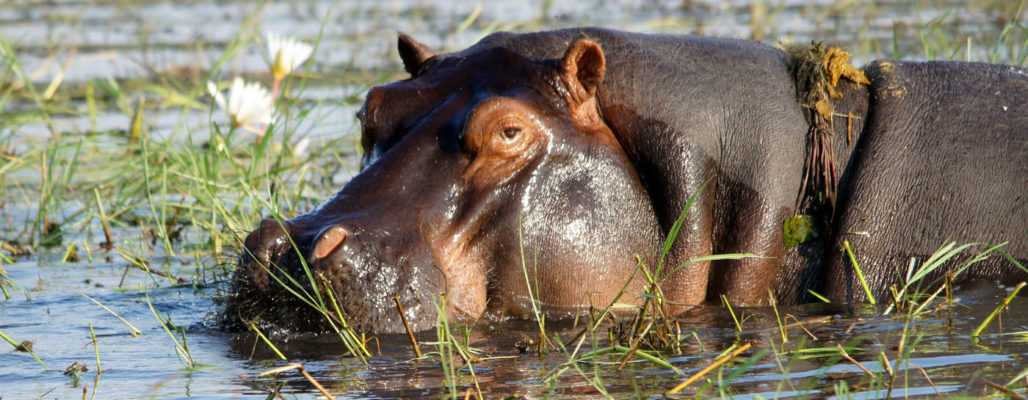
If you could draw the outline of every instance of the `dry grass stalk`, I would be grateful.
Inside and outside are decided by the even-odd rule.
[[[303,377],[309,382],[324,396],[329,399],[334,399],[335,397],[329,392],[311,375],[309,373],[301,363],[292,363],[284,366],[271,369],[260,373],[257,377],[263,377],[280,374],[284,372],[296,369],[300,372]]]
[[[839,344],[837,344],[837,348],[841,356],[848,361],[858,367],[866,374],[873,379],[875,377],[874,373],[868,369],[861,363],[856,360],[850,356],[846,350]]]
[[[394,295],[393,299],[398,313],[400,317],[408,336],[408,338],[415,353],[417,358],[422,358],[422,353],[420,347],[414,334],[410,327],[405,315],[404,310],[400,302],[398,295]]]
[[[680,392],[693,383],[697,381],[707,374],[723,365],[749,349],[753,345],[750,343],[744,343],[728,354],[718,358],[709,365],[691,376],[679,384],[665,392],[665,395],[672,395]]]

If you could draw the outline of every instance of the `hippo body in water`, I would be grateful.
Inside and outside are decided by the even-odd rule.
[[[668,306],[677,311],[725,295],[735,304],[766,304],[771,292],[783,303],[805,302],[809,288],[837,302],[860,301],[865,297],[851,266],[840,249],[844,240],[852,244],[873,293],[881,299],[892,285],[901,285],[911,256],[923,260],[944,242],[1009,243],[1004,250],[1020,261],[1028,255],[1026,236],[1028,176],[1028,74],[1009,66],[952,62],[874,62],[864,68],[869,83],[837,82],[827,140],[818,154],[832,153],[826,168],[812,170],[811,107],[798,98],[795,58],[780,49],[751,41],[668,35],[650,35],[589,28],[522,34],[496,33],[460,53],[438,54],[403,34],[398,49],[411,78],[372,88],[360,113],[364,155],[361,172],[330,200],[306,214],[287,221],[265,220],[247,239],[225,314],[227,321],[254,320],[297,330],[324,330],[325,318],[296,295],[317,286],[325,299],[335,299],[351,325],[378,333],[404,330],[393,301],[396,297],[415,331],[435,326],[437,296],[446,292],[449,317],[472,320],[488,316],[529,316],[532,295],[551,313],[570,312],[617,303],[639,304],[644,283],[638,272],[640,259],[653,270],[669,232],[679,221],[682,227],[664,263],[670,271],[660,285]],[[962,278],[1008,282],[1025,278],[1021,272],[1000,256],[971,266]],[[800,213],[813,215],[815,238],[787,247],[783,224]],[[692,258],[721,253],[754,253],[759,257],[681,264]]]

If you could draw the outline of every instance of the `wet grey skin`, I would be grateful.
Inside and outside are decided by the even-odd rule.
[[[1028,74],[1010,66],[952,62],[905,63],[877,61],[867,66],[868,87],[843,81],[835,110],[853,114],[852,121],[834,124],[835,165],[840,175],[835,209],[797,207],[808,143],[808,125],[790,69],[791,57],[779,49],[751,41],[670,35],[651,35],[585,28],[523,34],[495,33],[460,53],[438,54],[403,34],[397,47],[411,78],[372,88],[360,113],[364,156],[361,172],[328,202],[282,226],[268,219],[248,237],[224,315],[229,325],[251,320],[299,331],[326,329],[323,318],[280,287],[273,277],[302,276],[298,255],[287,245],[289,233],[315,273],[326,280],[353,325],[379,334],[404,330],[391,300],[397,295],[414,330],[435,327],[438,296],[446,292],[448,316],[470,321],[486,317],[527,317],[530,313],[527,273],[535,296],[548,312],[560,316],[590,307],[606,307],[627,286],[620,303],[639,304],[642,282],[635,274],[637,256],[655,265],[660,246],[691,195],[696,197],[666,263],[675,267],[692,257],[724,253],[755,253],[759,258],[701,263],[674,270],[661,285],[672,312],[726,296],[735,304],[766,304],[770,289],[782,304],[806,301],[809,288],[837,302],[862,301],[864,294],[839,248],[845,239],[856,249],[874,295],[880,297],[901,280],[910,257],[924,258],[946,241],[990,243],[1009,242],[1004,250],[1020,261],[1028,258],[1026,196],[1028,178]],[[790,249],[784,245],[783,221],[799,212],[816,215],[820,236]],[[962,279],[1013,282],[1026,276],[1006,260],[996,257],[972,267]]]

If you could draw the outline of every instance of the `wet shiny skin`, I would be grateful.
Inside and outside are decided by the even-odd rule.
[[[289,222],[286,231],[261,228],[246,241],[253,258],[243,258],[228,314],[247,315],[247,310],[296,309],[269,284],[261,263],[296,265],[277,245],[287,233],[297,238],[301,249],[327,281],[357,326],[377,332],[397,332],[403,329],[388,299],[398,296],[416,330],[431,327],[435,323],[434,301],[445,292],[449,314],[473,321],[485,315],[528,315],[530,293],[550,309],[564,311],[609,305],[627,284],[621,303],[639,303],[640,278],[630,281],[639,257],[654,265],[660,243],[694,195],[697,205],[689,210],[666,263],[675,270],[662,284],[669,305],[677,312],[725,294],[734,304],[761,304],[773,297],[788,303],[803,301],[806,288],[823,289],[822,275],[832,278],[826,295],[840,301],[853,301],[853,277],[835,250],[851,231],[826,215],[825,237],[790,250],[784,249],[781,223],[796,210],[807,128],[784,52],[761,44],[736,40],[635,34],[597,29],[494,35],[461,53],[437,55],[407,36],[400,36],[399,51],[412,78],[372,88],[360,113],[365,158],[362,172],[320,208]],[[838,164],[845,167],[840,189],[843,207],[895,209],[901,205],[889,199],[867,205],[847,194],[849,180],[887,181],[889,177],[850,167],[851,161],[875,152],[859,154],[862,144],[891,139],[890,127],[867,133],[858,121],[852,147],[839,141]],[[846,86],[838,105],[861,121],[870,117],[875,87]],[[959,233],[969,240],[991,240],[996,227],[975,232],[946,231],[902,242],[924,257],[946,236]],[[747,252],[761,257],[674,268],[699,255]],[[316,317],[297,324],[297,316],[272,310],[261,315],[272,322],[301,329],[319,329]],[[993,263],[974,273],[975,277],[1012,280],[1012,269]],[[882,269],[872,279],[879,294],[899,275]],[[878,262],[895,248],[871,245],[868,250]],[[1015,257],[1023,257],[1023,244],[1015,244]],[[1000,133],[995,144],[1001,144],[1010,133]],[[1001,201],[1011,193],[995,189]],[[999,219],[981,226],[1010,223]],[[882,238],[896,244],[904,238]]]
[[[606,306],[632,277],[635,255],[654,255],[660,232],[641,183],[610,130],[602,122],[593,96],[602,76],[588,74],[603,68],[600,47],[584,42],[586,59],[572,55],[564,63],[582,68],[569,77],[567,67],[534,63],[501,49],[460,61],[472,65],[505,59],[521,67],[519,79],[453,79],[433,84],[451,89],[425,97],[412,95],[425,87],[416,78],[372,90],[360,115],[364,124],[365,165],[363,171],[333,199],[310,214],[288,222],[293,234],[313,243],[311,254],[315,269],[325,276],[358,326],[382,333],[402,330],[391,307],[383,301],[400,292],[416,329],[433,326],[433,297],[446,292],[450,314],[472,320],[486,315],[527,315],[530,311],[526,274],[538,301],[557,311]],[[416,117],[385,119],[396,110],[413,109],[438,102]],[[416,287],[422,270],[438,273],[436,285]],[[638,279],[619,303],[638,303]],[[262,238],[252,240],[254,253],[262,254],[261,244],[274,242]],[[253,275],[263,272],[252,262],[242,267]],[[579,75],[587,80],[588,89],[578,81]],[[454,68],[440,62],[439,69]]]

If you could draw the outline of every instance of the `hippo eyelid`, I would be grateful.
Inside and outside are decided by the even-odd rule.
[[[488,101],[491,97],[487,95],[479,95],[477,99],[473,103],[464,114],[457,131],[458,133],[457,140],[464,145],[467,132],[466,132],[472,121],[476,116],[483,104]]]
[[[512,140],[516,138],[520,134],[522,130],[520,127],[511,126],[503,128],[502,133],[506,140]]]

